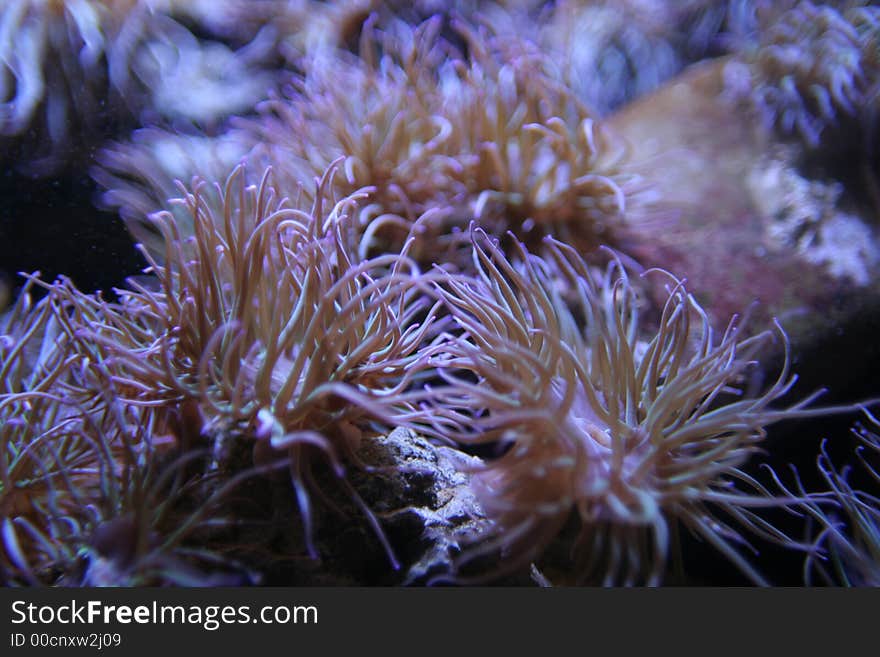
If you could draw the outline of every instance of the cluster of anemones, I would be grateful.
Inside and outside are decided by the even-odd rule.
[[[481,229],[472,229],[473,273],[421,272],[405,251],[361,259],[357,212],[367,192],[334,200],[331,169],[322,178],[304,208],[278,195],[266,170],[259,185],[249,185],[241,167],[221,187],[198,183],[179,200],[189,218],[185,224],[166,211],[153,217],[166,246],[162,257],[148,256],[152,281],[133,281],[112,304],[60,280],[36,310],[17,309],[5,328],[3,409],[21,418],[4,424],[4,545],[8,578],[34,581],[71,570],[72,556],[53,553],[48,547],[79,545],[95,553],[95,538],[136,528],[137,541],[121,555],[92,554],[86,571],[92,580],[147,581],[165,568],[177,573],[203,523],[225,525],[215,512],[219,498],[255,474],[287,470],[304,552],[316,557],[314,495],[334,479],[385,542],[381,525],[345,477],[364,441],[400,425],[463,447],[493,443],[500,452],[472,475],[472,484],[493,529],[465,552],[465,562],[499,547],[507,569],[534,561],[562,532],[572,512],[580,519],[575,580],[628,583],[661,581],[675,532],[685,528],[712,544],[757,582],[763,580],[736,549],[743,529],[796,546],[759,517],[756,509],[803,503],[796,495],[772,495],[741,468],[763,439],[766,425],[800,411],[768,408],[789,389],[785,373],[764,394],[730,398],[771,333],[741,339],[734,324],[717,340],[702,309],[673,277],[655,334],[639,317],[640,298],[619,262],[598,273],[568,246],[550,240],[543,259],[518,246],[511,262]],[[24,560],[22,531],[42,546],[35,564]],[[74,535],[51,533],[60,520]]]
[[[439,18],[416,27],[363,23],[359,57],[328,45],[291,45],[302,74],[283,97],[273,98],[218,139],[144,129],[132,143],[105,150],[98,176],[139,242],[150,267],[111,300],[81,292],[67,279],[49,283],[30,277],[47,295],[32,306],[28,289],[3,321],[0,342],[0,564],[5,582],[118,584],[254,581],[249,569],[243,490],[264,475],[273,483],[271,527],[296,516],[283,544],[290,554],[318,558],[326,546],[319,530],[328,510],[358,511],[396,566],[393,544],[350,473],[357,469],[361,484],[379,472],[359,455],[397,427],[485,457],[467,472],[487,529],[469,537],[450,577],[483,579],[539,563],[554,546],[571,546],[571,559],[553,562],[563,583],[660,584],[685,531],[710,545],[755,583],[766,581],[744,553],[751,537],[804,551],[813,565],[827,553],[871,558],[869,543],[836,539],[874,530],[873,499],[855,491],[826,464],[834,496],[792,492],[776,479],[765,485],[747,469],[773,422],[808,415],[808,399],[782,409],[773,406],[791,388],[787,359],[778,380],[761,393],[747,386],[756,359],[774,338],[787,343],[782,329],[748,336],[734,319],[720,335],[684,282],[665,272],[665,302],[651,314],[637,278],[615,255],[603,270],[598,245],[620,241],[634,185],[617,143],[535,44],[459,22],[452,24],[458,42],[443,37]],[[799,542],[775,527],[766,510],[805,514],[823,527],[816,541]],[[187,59],[155,44],[148,49],[158,70]],[[830,97],[845,105],[857,78],[842,76]],[[827,508],[835,503],[848,513],[848,535]],[[84,42],[93,31],[85,13],[73,16]],[[129,33],[109,69],[131,56]],[[88,12],[89,2],[64,4],[63,11]],[[25,94],[29,78],[16,76],[15,94]],[[3,24],[18,25],[23,15],[8,11]]]

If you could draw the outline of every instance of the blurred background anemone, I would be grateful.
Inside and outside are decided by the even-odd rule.
[[[880,61],[877,54],[880,36],[880,9],[863,2],[840,3],[841,8],[803,0],[784,12],[778,6],[764,13],[758,25],[756,42],[745,48],[742,55],[751,77],[750,97],[761,119],[787,135],[796,135],[812,148],[818,146],[824,130],[848,119],[876,120],[877,101],[880,93]],[[742,73],[732,67],[730,74],[733,87],[744,82],[736,79]]]
[[[237,21],[244,5],[238,0],[209,3],[166,0],[10,0],[0,6],[0,133],[6,154],[4,164],[25,167],[32,173],[47,175],[92,146],[102,135],[139,120],[185,121],[207,127],[234,112],[245,112],[264,96],[274,81],[267,69],[275,44],[268,32],[233,33],[243,25]],[[204,34],[220,33],[231,43],[247,41],[237,48],[217,40],[196,38],[187,25]]]
[[[100,197],[100,206],[111,212],[118,212],[132,238],[138,243],[143,245],[157,258],[164,257],[165,243],[151,216],[162,209],[173,213],[181,234],[193,235],[192,219],[183,206],[170,202],[181,195],[180,183],[191,185],[195,179],[215,181],[223,180],[238,165],[243,162],[253,145],[243,132],[231,131],[214,136],[164,130],[157,128],[143,128],[133,133],[130,141],[113,143],[105,147],[98,155],[99,165],[93,168],[94,179],[106,190]]]
[[[118,144],[102,152],[95,176],[108,190],[104,202],[119,208],[139,238],[146,207],[169,196],[172,179],[212,174],[237,154],[258,170],[270,165],[278,185],[292,192],[342,157],[338,174],[333,179],[334,193],[342,196],[370,186],[370,201],[358,221],[365,238],[361,255],[398,250],[409,236],[416,237],[411,253],[426,265],[466,244],[465,230],[472,217],[493,234],[504,235],[508,229],[537,243],[550,232],[577,242],[586,251],[605,243],[617,244],[625,232],[627,204],[642,201],[638,177],[626,171],[626,143],[606,128],[553,74],[553,63],[527,40],[492,35],[457,21],[451,24],[464,47],[463,51],[439,35],[443,22],[434,18],[414,28],[400,23],[380,30],[370,18],[363,27],[358,57],[346,51],[322,49],[300,62],[304,72],[282,96],[260,104],[258,118],[238,120],[230,130],[210,140],[151,132],[138,132],[132,145]],[[190,152],[183,157],[169,157],[182,147]]]

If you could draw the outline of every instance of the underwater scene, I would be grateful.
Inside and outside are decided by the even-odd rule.
[[[6,586],[879,586],[880,579],[880,3],[843,0],[328,1],[303,0],[0,0],[0,581]]]

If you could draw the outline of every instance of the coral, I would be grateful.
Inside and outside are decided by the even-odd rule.
[[[473,254],[480,264],[479,280],[453,279],[442,285],[442,294],[461,332],[431,350],[431,362],[446,383],[423,393],[432,411],[422,431],[466,446],[499,445],[501,452],[471,476],[479,501],[496,528],[462,556],[460,567],[500,548],[507,570],[535,561],[562,532],[573,513],[579,524],[572,581],[609,584],[660,583],[680,526],[712,545],[756,583],[765,581],[739,551],[749,533],[793,548],[799,545],[760,517],[761,507],[793,508],[799,497],[772,494],[742,467],[763,441],[768,424],[797,415],[807,400],[782,411],[770,407],[790,389],[787,367],[763,394],[748,394],[742,386],[759,350],[774,336],[770,331],[742,340],[735,322],[717,339],[703,310],[674,277],[654,336],[640,341],[639,300],[619,262],[599,276],[571,248],[556,241],[549,244],[550,263],[519,249],[519,265],[511,265],[499,248],[477,230]]]

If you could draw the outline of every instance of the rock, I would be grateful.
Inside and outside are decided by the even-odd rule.
[[[761,331],[776,317],[789,335],[796,352],[811,350],[876,319],[880,313],[880,288],[876,284],[880,254],[876,210],[862,200],[856,180],[811,177],[816,169],[804,165],[822,155],[776,133],[732,93],[734,73],[742,64],[727,57],[696,64],[655,93],[635,101],[610,118],[611,126],[630,142],[629,166],[660,199],[655,205],[633,204],[628,215],[634,233],[627,251],[646,267],[661,267],[687,280],[688,288],[709,312],[720,330],[734,314],[751,313],[750,330]],[[844,378],[865,367],[864,353],[846,348],[834,368],[835,377]]]
[[[404,584],[423,584],[436,575],[448,574],[452,569],[454,558],[467,538],[476,534],[488,524],[469,484],[469,471],[481,466],[482,460],[447,447],[438,446],[406,429],[398,428],[387,435],[363,442],[357,455],[368,465],[369,470],[352,475],[353,485],[382,520],[383,527],[387,530],[394,549],[400,551]]]

